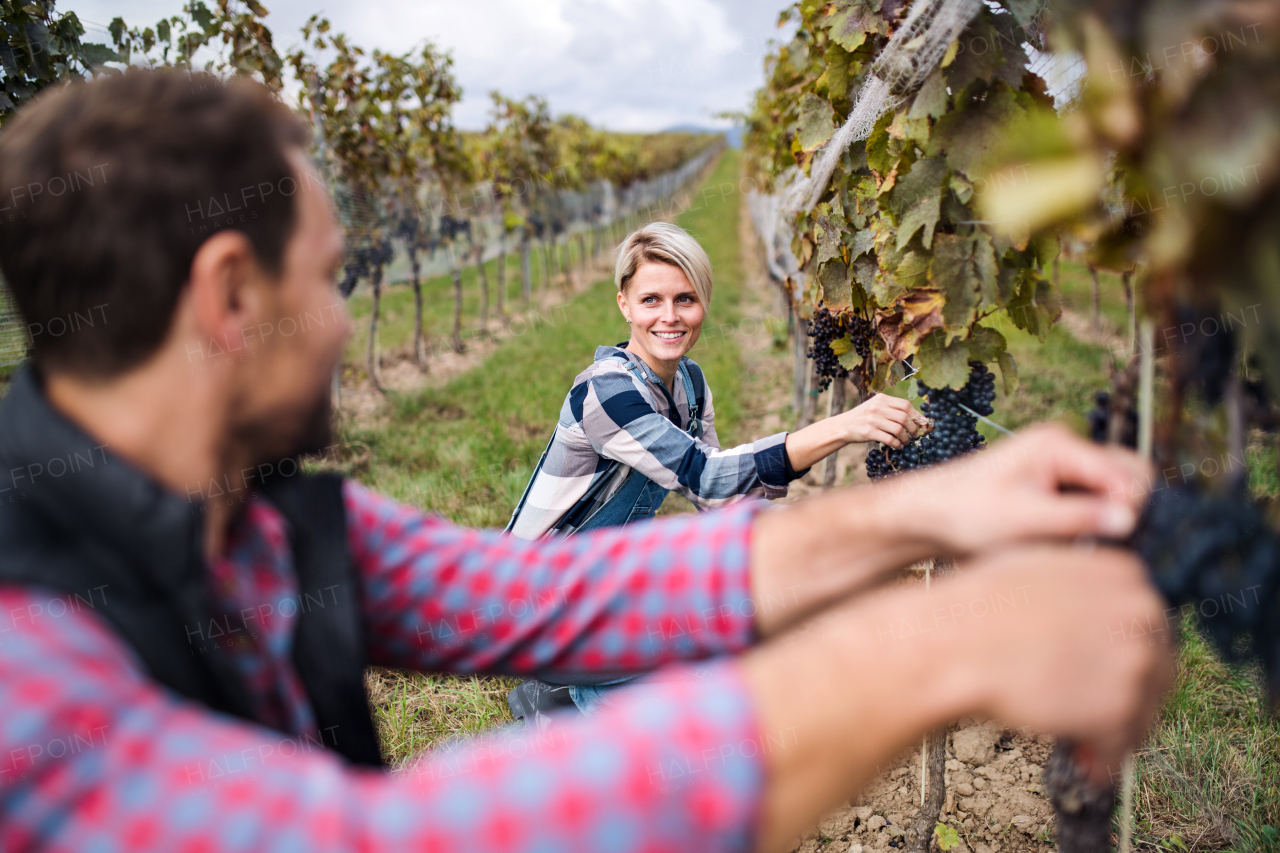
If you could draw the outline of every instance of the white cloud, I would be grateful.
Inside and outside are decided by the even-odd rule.
[[[296,44],[300,26],[314,10],[328,16],[335,27],[361,46],[403,53],[427,37],[451,52],[465,96],[454,117],[462,128],[480,128],[486,123],[491,89],[509,96],[545,95],[555,113],[574,112],[613,130],[653,131],[681,123],[713,124],[712,113],[747,108],[751,94],[762,82],[761,62],[784,0],[430,0],[369,0],[326,9],[306,0],[268,0],[269,24],[281,50]],[[68,0],[58,8],[75,10],[84,19],[104,24],[118,14],[132,25],[151,24],[162,15],[175,14],[181,0]]]

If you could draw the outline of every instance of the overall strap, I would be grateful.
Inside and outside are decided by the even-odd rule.
[[[702,434],[702,423],[700,419],[702,396],[696,393],[693,381],[687,366],[686,360],[682,359],[678,368],[678,374],[682,381],[685,390],[689,411],[689,421],[687,430],[690,435],[696,438],[700,438]]]

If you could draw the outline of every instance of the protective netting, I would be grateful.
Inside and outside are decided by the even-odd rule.
[[[905,20],[879,54],[847,120],[816,155],[808,180],[796,182],[784,197],[783,207],[795,211],[810,211],[824,193],[839,158],[853,142],[867,138],[880,116],[893,109],[917,90],[937,67],[950,46],[983,6],[981,0],[916,0]]]

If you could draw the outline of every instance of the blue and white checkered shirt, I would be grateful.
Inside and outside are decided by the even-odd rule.
[[[665,489],[678,492],[701,509],[719,507],[749,495],[773,499],[786,496],[789,482],[805,473],[792,471],[785,450],[785,432],[723,451],[715,431],[711,390],[706,388],[701,412],[702,438],[689,435],[689,402],[683,383],[676,381],[674,395],[640,357],[621,346],[598,346],[593,364],[578,376],[562,407],[557,427],[542,467],[536,475],[511,532],[516,536],[530,540],[543,536],[582,501],[589,500],[588,515],[610,498],[633,468]],[[605,488],[592,488],[603,477],[613,478]],[[701,369],[686,357],[685,364],[692,373]],[[618,357],[632,362],[629,370]],[[614,460],[622,466],[612,473]]]

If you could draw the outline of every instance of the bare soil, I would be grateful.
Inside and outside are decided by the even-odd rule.
[[[948,736],[946,772],[947,792],[940,821],[956,830],[960,840],[949,853],[1045,853],[1053,848],[1053,810],[1043,791],[1040,773],[1052,750],[1053,738],[1000,729],[999,725],[964,718]],[[913,821],[921,801],[919,747],[903,755],[890,766],[885,768],[858,797],[823,820],[818,827],[789,849],[795,853],[868,853],[906,847],[903,832]],[[936,837],[932,849],[939,850]]]

